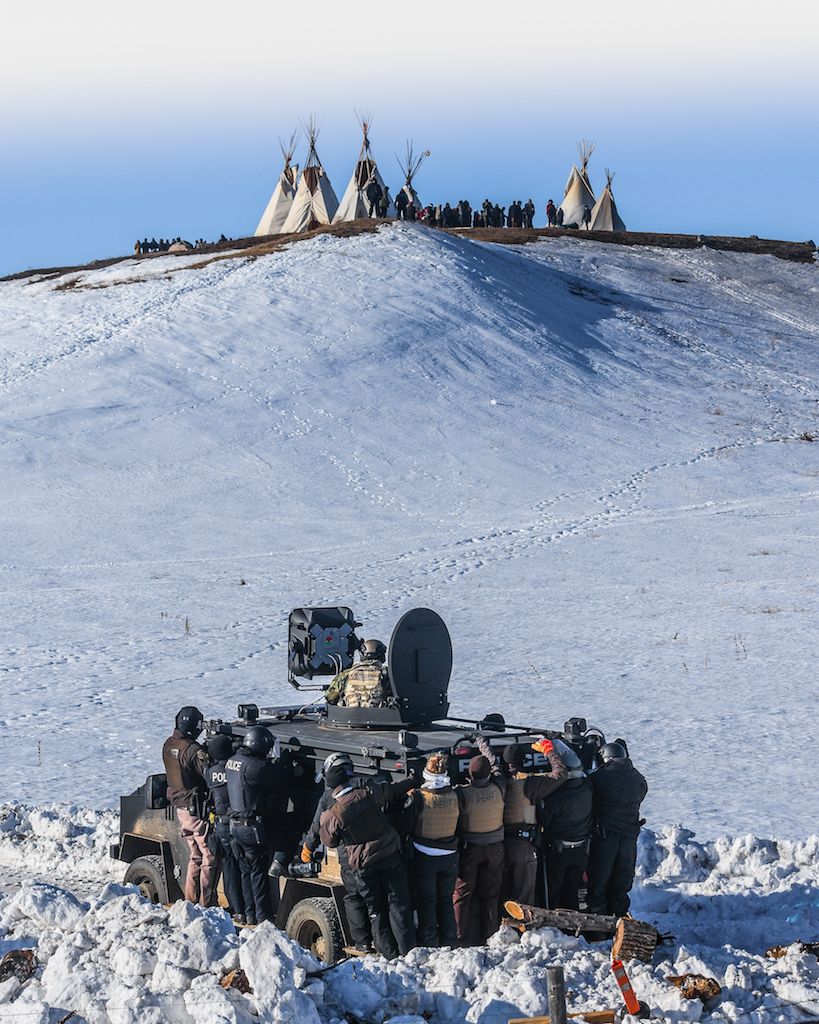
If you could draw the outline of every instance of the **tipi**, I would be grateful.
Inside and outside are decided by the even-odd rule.
[[[294,132],[287,144],[279,140],[284,160],[284,166],[274,190],[255,231],[255,236],[266,236],[280,233],[291,209],[296,192],[296,184],[298,176],[298,165],[291,163],[295,150],[298,132]]]
[[[412,140],[407,142],[405,159],[403,161],[396,155],[398,163],[405,177],[405,183],[401,190],[407,195],[408,200],[412,201],[419,212],[422,208],[420,200],[414,188],[413,180],[425,159],[431,155],[429,150],[424,151],[416,159]]]
[[[562,203],[559,208],[563,211],[563,225],[575,224],[581,227],[583,220],[584,207],[588,206],[591,211],[595,204],[595,197],[588,176],[587,168],[589,160],[594,150],[594,144],[583,139],[577,146],[578,153],[581,163],[581,168],[573,166],[567,182]]]
[[[369,133],[372,123],[371,116],[365,115],[359,118],[363,134],[362,146],[356,162],[352,176],[333,220],[333,224],[369,217],[370,204],[366,194],[366,188],[371,178],[375,178],[383,192],[386,188],[372,153],[369,140]],[[394,213],[394,207],[391,200],[387,212],[388,217]]]
[[[331,223],[338,208],[338,200],[322,165],[316,150],[317,128],[312,120],[305,127],[309,145],[307,159],[289,212],[281,229],[281,233],[295,233],[310,230],[319,225]]]
[[[627,231],[626,227],[619,214],[616,206],[611,187],[614,174],[605,168],[606,186],[600,198],[595,205],[592,211],[592,217],[590,225],[590,230],[609,231]]]

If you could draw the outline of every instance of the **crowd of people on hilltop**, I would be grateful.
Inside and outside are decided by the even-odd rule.
[[[392,199],[388,187],[371,178],[363,190],[370,218],[386,219],[392,215],[392,206],[396,219],[411,222],[417,221],[432,227],[443,228],[503,228],[532,229],[536,210],[535,204],[531,196],[525,204],[519,199],[512,202],[508,208],[485,198],[479,207],[472,207],[468,200],[462,199],[455,203],[431,204],[421,207],[416,204],[415,197],[404,187]],[[234,240],[221,234],[216,243],[201,238],[192,244],[179,237],[172,239],[150,239],[137,240],[134,246],[134,255],[167,252],[173,245],[181,245],[191,250]],[[563,210],[550,197],[545,208],[547,227],[563,228],[564,224]],[[592,210],[586,205],[582,217],[582,227],[590,228]]]
[[[532,228],[536,209],[531,197],[525,204],[520,200],[515,200],[508,208],[492,202],[487,197],[480,206],[473,209],[468,201],[460,200],[454,206],[449,203],[425,206],[420,212],[418,219],[430,226],[446,228]]]
[[[153,253],[168,252],[173,245],[183,246],[187,249],[197,249],[223,242],[233,241],[222,233],[216,243],[200,238],[192,244],[178,236],[172,239],[161,238],[157,241],[154,237],[149,240],[147,237],[142,240],[137,239],[134,245],[134,255],[145,255]]]
[[[462,199],[455,203],[431,204],[419,208],[407,190],[401,188],[394,201],[396,219],[408,221],[419,221],[429,226],[443,228],[506,228],[533,229],[536,210],[535,204],[531,196],[525,204],[519,199],[512,202],[508,208],[486,198],[479,207],[472,207],[468,200]],[[371,180],[366,189],[370,217],[385,219],[389,216],[390,197],[388,189]],[[549,227],[563,227],[563,210],[550,198],[546,206],[546,220]],[[588,227],[591,220],[591,210],[586,206],[583,216],[583,226]]]

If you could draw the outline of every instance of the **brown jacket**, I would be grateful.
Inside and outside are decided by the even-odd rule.
[[[385,816],[383,807],[394,800],[403,798],[416,784],[411,778],[396,784],[371,782],[362,787],[340,786],[333,791],[333,802],[320,818],[319,834],[322,842],[327,848],[345,847],[350,866],[355,871],[363,871],[399,850],[401,845],[398,833]]]
[[[179,730],[175,729],[172,735],[164,744],[162,754],[167,780],[167,799],[176,808],[189,809],[193,803],[197,793],[205,791],[206,785],[204,777],[209,761],[206,751],[197,743],[184,736]]]

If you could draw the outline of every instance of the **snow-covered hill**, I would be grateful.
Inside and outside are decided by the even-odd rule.
[[[753,255],[642,249],[554,240],[516,249],[479,244],[418,228],[397,226],[354,238],[318,237],[261,259],[226,259],[195,270],[170,257],[53,279],[0,283],[0,481],[0,599],[4,796],[40,803],[62,798],[104,808],[157,765],[160,744],[180,703],[195,701],[210,715],[231,713],[238,702],[292,700],[284,669],[285,619],[290,607],[307,603],[350,603],[372,635],[387,635],[401,610],[424,603],[442,612],[455,638],[452,710],[556,726],[575,713],[628,740],[653,789],[646,807],[652,826],[680,821],[706,835],[742,831],[802,837],[814,828],[819,808],[809,754],[817,744],[815,663],[819,446],[799,438],[818,433],[819,280],[815,268]]]

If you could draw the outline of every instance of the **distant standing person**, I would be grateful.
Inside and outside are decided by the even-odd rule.
[[[550,198],[546,206],[547,223],[549,227],[555,226],[557,222],[557,209],[552,199]]]
[[[382,196],[379,207],[379,214],[382,219],[386,219],[388,215],[391,198],[389,194],[389,189],[385,184],[384,186]]]
[[[395,203],[397,218],[402,220],[406,218],[406,212],[409,200],[408,196],[405,190],[402,188],[397,195],[395,199]]]
[[[562,206],[558,208],[556,215],[556,227],[562,227],[564,222],[564,212]]]
[[[591,210],[587,204],[584,208],[582,216],[582,221],[584,228],[588,230],[590,225],[591,219]]]
[[[377,217],[379,213],[379,209],[383,196],[383,190],[375,177],[371,177],[366,187],[366,194],[369,206],[369,218]]]
[[[524,212],[525,226],[528,230],[533,228],[533,221],[536,210],[535,205],[531,197],[530,197],[524,207]]]
[[[587,906],[590,912],[622,916],[627,913],[630,905],[629,893],[633,883],[636,864],[637,841],[641,827],[640,806],[648,791],[647,781],[632,764],[625,747],[620,741],[602,745],[599,755],[603,765],[589,776],[593,793],[593,811],[595,827],[588,864]]]
[[[167,799],[173,807],[189,852],[189,861],[183,891],[186,900],[206,907],[211,904],[216,882],[217,862],[207,843],[208,823],[202,818],[206,785],[205,774],[208,764],[207,753],[197,741],[203,729],[203,716],[196,706],[184,706],[176,715],[174,731],[163,746],[162,754],[167,780]]]

